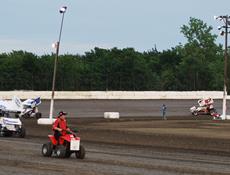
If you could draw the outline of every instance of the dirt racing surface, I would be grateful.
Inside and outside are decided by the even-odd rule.
[[[42,126],[37,124],[35,119],[27,119],[23,121],[27,130],[27,138],[5,137],[0,137],[0,174],[35,175],[69,175],[73,174],[88,175],[153,175],[202,174],[212,175],[223,174],[230,174],[230,121],[214,121],[207,117],[203,117],[199,119],[189,119],[186,117],[172,117],[167,120],[161,120],[161,118],[141,117],[143,118],[123,118],[114,120],[99,118],[68,118],[69,128],[78,129],[81,142],[84,146],[86,150],[86,158],[82,160],[76,159],[73,154],[69,159],[61,159],[54,157],[48,158],[42,156],[41,151],[42,144],[48,141],[47,135],[52,133],[51,126]]]

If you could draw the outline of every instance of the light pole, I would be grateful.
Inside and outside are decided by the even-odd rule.
[[[57,64],[59,54],[59,50],[61,38],[62,31],[64,18],[64,15],[67,9],[67,8],[68,7],[65,6],[61,7],[59,11],[62,15],[61,25],[59,34],[59,38],[56,44],[55,43],[56,53],[54,64],[53,78],[52,85],[52,93],[51,97],[50,112],[49,116],[50,120],[52,120],[53,114],[54,99],[55,89],[56,76]]]
[[[224,85],[223,102],[223,108],[222,119],[227,119],[226,111],[227,109],[226,103],[227,93],[227,70],[228,54],[228,29],[230,25],[230,20],[229,22],[230,17],[227,15],[223,16],[214,16],[214,18],[224,22],[224,25],[223,26],[219,26],[218,29],[221,30],[220,35],[225,35],[225,44],[224,61]]]
[[[68,7],[65,6],[61,7],[59,11],[62,15],[61,25],[59,35],[58,41],[52,46],[56,48],[56,53],[54,63],[53,79],[52,82],[52,91],[50,107],[49,119],[42,118],[37,121],[39,125],[40,124],[52,124],[53,122],[53,111],[54,101],[55,87],[56,77],[57,63],[58,59],[59,51],[60,44],[62,31],[64,18],[64,15],[67,9],[67,8]]]

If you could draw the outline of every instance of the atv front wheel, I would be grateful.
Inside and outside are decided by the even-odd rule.
[[[49,141],[49,143],[43,144],[42,149],[42,155],[45,157],[50,157],[52,154],[53,148],[52,150],[52,145]]]
[[[84,159],[85,157],[85,149],[81,144],[80,146],[80,150],[75,152],[75,155],[77,159]]]

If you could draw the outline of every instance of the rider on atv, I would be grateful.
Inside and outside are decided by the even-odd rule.
[[[58,143],[59,145],[59,140],[60,136],[66,135],[66,131],[70,131],[70,130],[67,125],[66,118],[67,113],[62,111],[60,111],[58,116],[54,123],[52,128],[54,131],[54,136]]]
[[[65,117],[67,113],[60,111],[58,116],[53,125],[54,135],[48,135],[49,141],[48,143],[43,144],[42,149],[42,155],[46,157],[51,157],[53,153],[59,158],[68,158],[70,157],[72,153],[74,153],[77,159],[84,159],[85,155],[85,149],[81,144],[80,139],[81,138],[77,136],[77,134],[70,130],[67,125]]]

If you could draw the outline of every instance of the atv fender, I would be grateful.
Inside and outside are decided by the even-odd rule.
[[[57,141],[53,135],[48,135],[48,136],[50,140],[53,145],[57,145],[58,142]]]

